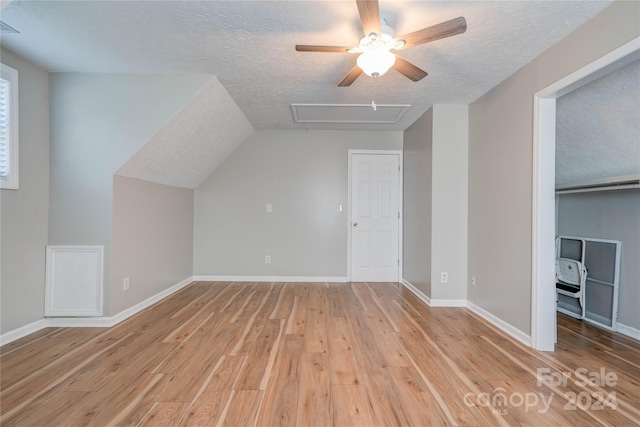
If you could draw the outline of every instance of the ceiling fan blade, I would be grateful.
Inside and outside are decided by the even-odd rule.
[[[340,87],[346,87],[351,85],[362,73],[362,71],[358,65],[355,65],[338,85]]]
[[[381,34],[381,25],[378,0],[356,0],[364,32],[365,37],[372,33],[376,33],[379,37]]]
[[[351,47],[331,46],[309,45],[296,45],[294,50],[301,52],[326,52],[345,53],[349,53]]]
[[[396,38],[405,41],[405,45],[400,49],[405,49],[414,46],[444,38],[463,33],[465,32],[467,28],[465,17],[460,17],[438,24]]]
[[[410,62],[406,60],[398,55],[396,55],[396,61],[393,67],[394,69],[413,81],[416,82],[420,80],[428,75],[428,73],[414,65]]]

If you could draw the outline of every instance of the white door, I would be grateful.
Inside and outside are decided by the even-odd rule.
[[[399,158],[399,154],[362,154],[352,153],[351,158],[351,224],[351,251],[350,264],[351,281],[386,282],[399,280]]]

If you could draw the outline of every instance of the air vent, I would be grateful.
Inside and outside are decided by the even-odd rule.
[[[356,123],[360,124],[364,123],[375,124],[396,124],[411,106],[409,105],[393,105],[387,104],[375,105],[375,109],[369,104],[291,104],[294,120],[297,123]]]

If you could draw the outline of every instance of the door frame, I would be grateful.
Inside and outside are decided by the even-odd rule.
[[[398,222],[398,257],[399,261],[397,282],[401,282],[403,277],[403,211],[403,150],[377,150],[355,149],[350,149],[348,152],[348,184],[347,227],[348,231],[347,236],[347,282],[351,282],[352,273],[351,269],[352,251],[352,226],[351,228],[352,214],[351,210],[352,202],[352,160],[354,155],[389,155],[387,154],[397,155],[399,168],[398,175],[398,211],[400,215]]]
[[[532,253],[531,336],[532,348],[543,351],[553,351],[555,347],[557,328],[556,321],[555,256],[555,155],[556,99],[631,62],[640,56],[640,37],[628,42],[541,90],[534,94],[532,209]]]

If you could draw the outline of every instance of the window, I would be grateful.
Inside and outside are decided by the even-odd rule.
[[[0,78],[0,188],[5,189],[18,189],[18,107],[18,72],[14,69],[3,64],[0,64],[1,75]]]

